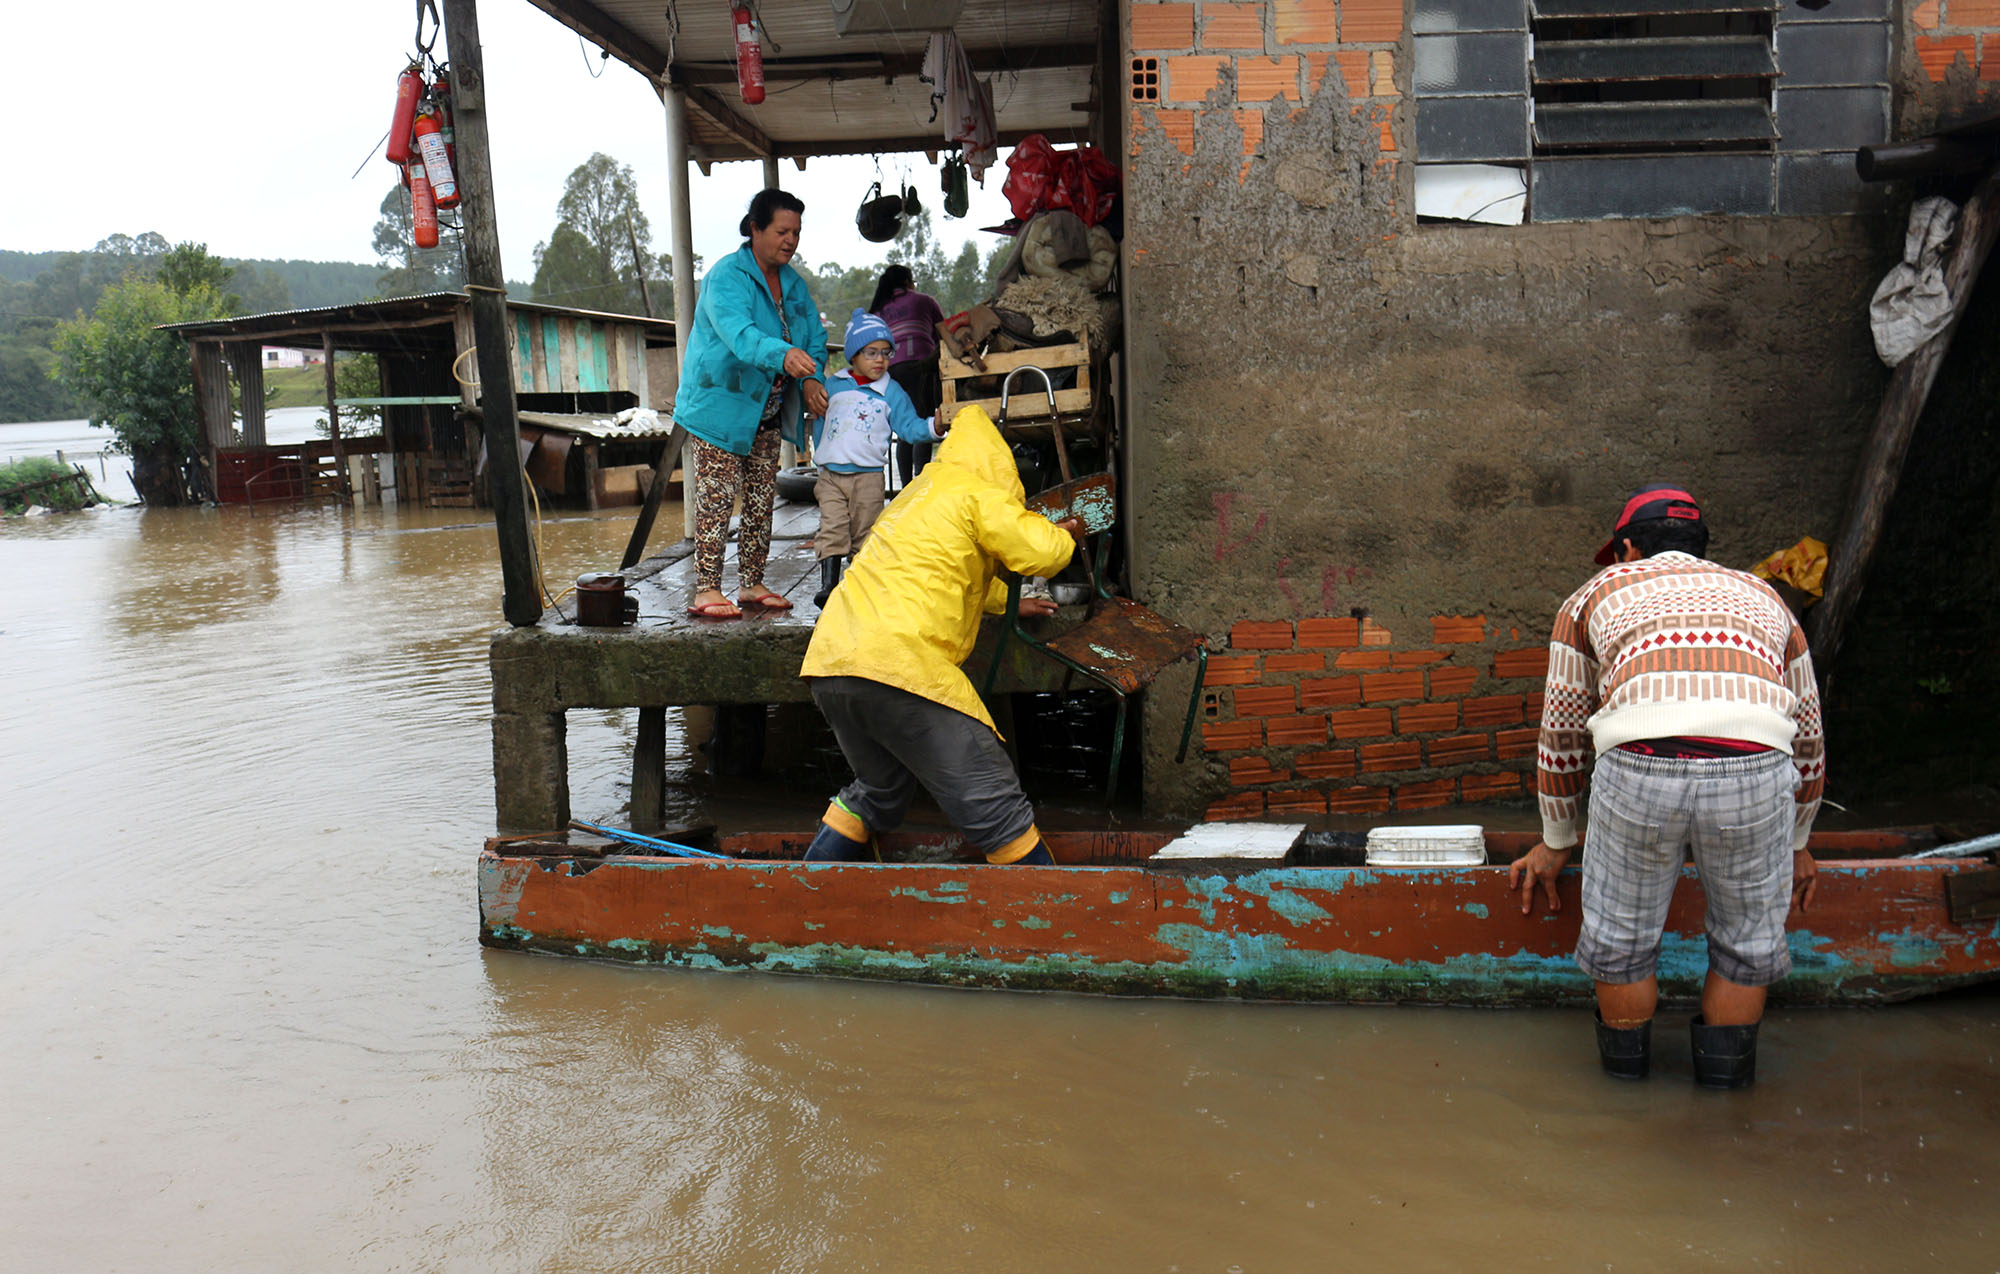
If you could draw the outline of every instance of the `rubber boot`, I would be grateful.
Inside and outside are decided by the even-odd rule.
[[[1716,1026],[1707,1024],[1702,1016],[1698,1015],[1691,1022],[1691,1040],[1695,1080],[1701,1087],[1721,1090],[1747,1088],[1755,1082],[1756,1050],[1758,1024]]]
[[[807,850],[803,861],[812,862],[852,862],[865,860],[869,856],[867,842],[850,840],[822,822]]]
[[[1649,1072],[1652,1020],[1648,1020],[1634,1028],[1613,1028],[1604,1023],[1600,1013],[1595,1018],[1596,1040],[1602,1068],[1607,1075],[1622,1080],[1645,1080]]]
[[[812,595],[812,604],[824,608],[827,599],[834,595],[834,588],[840,584],[840,571],[847,558],[820,558],[820,591]]]
[[[1038,841],[1034,847],[1025,855],[1010,865],[1023,866],[1055,866],[1055,860],[1044,842]]]

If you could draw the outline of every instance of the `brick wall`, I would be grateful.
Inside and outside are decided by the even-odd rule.
[[[1926,0],[1909,8],[1910,25],[1915,28],[1914,51],[1921,70],[1933,82],[1945,82],[1952,74],[1955,66],[1962,66],[1961,76],[1975,73],[1983,96],[1989,81],[2000,80],[2000,0]]]
[[[1418,640],[1406,640],[1368,620],[1330,618],[1236,623],[1227,650],[1209,658],[1200,721],[1205,752],[1228,767],[1230,793],[1207,808],[1208,820],[1328,813],[1375,814],[1531,796],[1536,737],[1547,658],[1546,646],[1512,628],[1502,631],[1482,616],[1437,616]]]
[[[1186,156],[1193,156],[1197,129],[1224,128],[1240,134],[1244,161],[1237,180],[1243,181],[1250,157],[1261,153],[1267,111],[1293,112],[1335,74],[1352,103],[1351,110],[1376,124],[1382,165],[1394,164],[1399,44],[1403,37],[1403,0],[1258,0],[1249,4],[1217,0],[1132,0],[1129,6],[1132,57],[1158,74],[1131,92],[1133,154],[1150,139],[1166,138]],[[1218,107],[1210,98],[1224,82],[1232,87]]]

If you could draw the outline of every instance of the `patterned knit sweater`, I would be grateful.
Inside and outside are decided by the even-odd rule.
[[[1562,850],[1578,843],[1576,824],[1593,754],[1639,740],[1674,737],[1727,738],[1760,744],[1792,754],[1801,780],[1795,796],[1794,848],[1803,848],[1820,803],[1825,777],[1823,724],[1811,660],[1804,636],[1784,603],[1764,581],[1681,552],[1666,552],[1639,561],[1612,565],[1592,578],[1563,604],[1554,623],[1538,751],[1539,801],[1546,844]]]

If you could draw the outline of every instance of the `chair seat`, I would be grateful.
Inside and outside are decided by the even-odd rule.
[[[1150,683],[1165,667],[1194,655],[1204,642],[1201,634],[1171,621],[1128,597],[1098,598],[1087,618],[1040,646],[1044,650],[1123,695],[1132,695]]]

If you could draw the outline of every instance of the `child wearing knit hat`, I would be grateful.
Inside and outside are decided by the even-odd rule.
[[[859,548],[882,510],[885,497],[883,473],[894,438],[925,443],[942,436],[934,421],[919,417],[905,390],[887,375],[893,355],[893,338],[885,320],[857,307],[847,325],[843,347],[850,367],[827,378],[828,405],[825,417],[814,425],[815,495],[820,513],[820,526],[814,542],[821,572],[821,586],[814,596],[815,605],[823,607],[840,578],[846,562]]]

